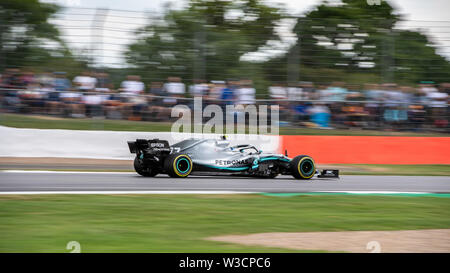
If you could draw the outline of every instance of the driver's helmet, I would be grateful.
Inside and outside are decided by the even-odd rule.
[[[231,143],[227,140],[216,140],[215,144],[216,144],[217,147],[223,148],[227,148],[230,144]]]

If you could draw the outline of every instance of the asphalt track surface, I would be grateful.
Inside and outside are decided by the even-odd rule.
[[[195,176],[175,179],[162,174],[152,178],[142,177],[134,173],[114,173],[40,172],[5,171],[0,173],[0,192],[23,192],[62,191],[66,192],[79,191],[195,191],[203,192],[214,191],[284,193],[337,191],[354,192],[374,191],[397,192],[417,192],[450,193],[450,177],[440,176],[425,177],[411,176],[343,176],[339,179],[315,178],[308,180],[296,180],[289,176],[279,176],[274,179],[263,179],[222,176],[218,177]]]

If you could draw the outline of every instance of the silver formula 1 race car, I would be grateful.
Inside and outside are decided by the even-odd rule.
[[[310,156],[304,155],[300,155],[291,159],[286,155],[269,153],[265,153],[251,145],[243,145],[231,146],[229,142],[223,136],[221,140],[207,139],[197,139],[193,138],[182,141],[170,146],[167,140],[153,139],[149,140],[141,139],[134,141],[129,141],[128,145],[131,153],[135,153],[134,167],[137,173],[143,176],[152,177],[163,172],[171,177],[182,178],[186,177],[192,173],[203,175],[222,175],[226,174],[231,175],[273,178],[280,174],[291,175],[295,178],[300,179],[309,179],[318,173],[318,177],[328,177],[339,178],[339,170],[327,170],[317,171],[314,160]]]

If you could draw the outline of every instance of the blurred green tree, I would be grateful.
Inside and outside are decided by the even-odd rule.
[[[294,30],[298,38],[297,43],[289,49],[286,55],[274,58],[263,64],[265,73],[270,81],[289,81],[284,75],[293,68],[285,65],[292,57],[298,59],[295,79],[326,83],[333,81],[345,81],[351,83],[369,83],[396,82],[408,84],[416,83],[422,80],[433,80],[437,82],[448,81],[450,64],[445,58],[436,53],[436,49],[425,35],[415,31],[411,31],[395,29],[396,24],[402,19],[387,1],[381,1],[379,5],[369,5],[363,0],[342,0],[341,3],[325,1],[313,8],[302,17],[298,18]]]
[[[47,67],[53,71],[59,68],[68,69],[72,69],[80,64],[74,59],[72,54],[60,36],[59,29],[48,20],[62,8],[54,4],[42,3],[37,0],[0,0],[0,71],[7,67],[21,67],[34,68],[37,70],[45,70]]]
[[[394,81],[398,83],[417,83],[421,81],[432,81],[437,83],[450,81],[450,63],[444,56],[437,54],[437,48],[429,38],[424,34],[414,31],[403,30],[394,32],[393,42],[395,46],[392,58],[395,65],[393,73]]]
[[[191,0],[185,10],[168,10],[164,17],[159,19],[150,19],[150,24],[137,32],[145,34],[129,47],[127,54],[127,60],[135,68],[135,72],[150,80],[160,80],[170,76],[179,76],[188,81],[196,78],[209,80],[242,77],[254,78],[259,73],[258,66],[240,60],[245,53],[256,51],[270,40],[280,39],[275,32],[276,25],[284,16],[281,9],[263,4],[261,0],[247,0],[237,1],[215,0],[211,1],[203,0]]]

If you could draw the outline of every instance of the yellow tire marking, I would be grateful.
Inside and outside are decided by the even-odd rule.
[[[176,174],[180,177],[185,177],[190,174],[190,171],[191,173],[193,167],[192,162],[190,158],[183,154],[178,156],[174,159],[173,163],[173,167]],[[178,172],[177,168],[176,163],[179,157],[181,157],[183,156],[188,160],[190,164],[190,168],[189,172],[188,172],[184,174],[180,174],[182,173]]]
[[[305,157],[301,159],[298,163],[298,171],[301,177],[305,179],[308,179],[314,176],[315,172],[315,164],[314,160],[310,157]],[[304,159],[310,159],[312,161],[313,165],[313,171],[311,175],[309,176],[304,176],[301,171],[300,168],[302,161],[306,160]]]

